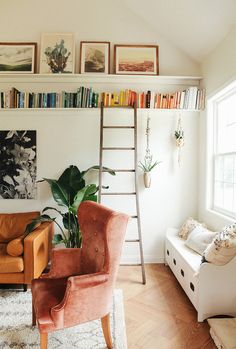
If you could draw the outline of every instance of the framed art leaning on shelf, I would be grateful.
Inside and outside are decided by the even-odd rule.
[[[114,45],[114,60],[115,74],[131,74],[136,75],[134,74],[145,75],[159,75],[158,46],[153,45]]]
[[[91,73],[100,74],[109,74],[110,70],[110,43],[108,42],[100,42],[82,41],[80,45],[80,73],[83,74]]]
[[[43,74],[60,74],[58,73],[67,74],[74,73],[74,68],[75,46],[74,33],[43,33],[41,37],[40,63],[40,73]]]
[[[12,74],[19,73],[35,73],[36,65],[37,47],[37,43],[33,42],[0,42],[0,73]]]

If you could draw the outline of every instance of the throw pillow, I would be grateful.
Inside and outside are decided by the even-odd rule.
[[[197,221],[191,217],[189,217],[184,224],[183,224],[178,233],[178,236],[183,239],[186,240],[189,234],[192,230],[198,226],[201,226],[206,227],[205,224],[203,224]]]
[[[204,260],[208,262],[210,262],[217,265],[224,265],[228,263],[229,261],[233,259],[236,254],[236,224],[234,224],[225,227],[222,232],[218,233],[211,243],[206,249],[203,254]]]
[[[23,235],[19,237],[15,239],[14,239],[7,244],[7,248],[6,250],[9,255],[15,257],[21,256],[23,254],[24,248],[24,235]]]
[[[212,241],[213,240],[217,233],[209,230],[200,225],[199,225],[193,229],[189,234],[185,244],[187,247],[202,255],[206,248]]]

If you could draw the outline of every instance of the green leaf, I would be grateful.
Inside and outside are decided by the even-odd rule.
[[[63,215],[63,213],[57,209],[52,207],[46,207],[41,211],[44,212],[48,210],[53,210],[57,212],[61,215]]]
[[[55,234],[53,237],[53,242],[54,244],[58,244],[64,241],[62,235],[60,234]]]
[[[81,172],[82,177],[91,170],[99,170],[100,168],[100,166],[99,165],[95,165],[95,166],[90,167],[86,170]],[[114,176],[115,175],[116,175],[115,171],[107,167],[103,167],[101,168],[110,174]]]
[[[65,170],[59,178],[58,181],[62,186],[70,188],[70,195],[74,197],[77,192],[84,187],[85,187],[85,182],[82,176],[82,174],[79,170],[77,166],[71,165]]]
[[[77,211],[79,206],[83,201],[88,200],[89,195],[90,196],[93,196],[97,191],[97,186],[94,184],[90,184],[88,185],[79,191],[78,192],[75,197],[73,205],[71,207],[71,211],[75,214],[77,214]]]
[[[69,200],[69,196],[67,188],[62,184],[61,184],[56,180],[44,178],[45,182],[46,180],[50,186],[52,194],[54,199],[58,204],[58,205],[63,206],[69,207],[70,203]]]

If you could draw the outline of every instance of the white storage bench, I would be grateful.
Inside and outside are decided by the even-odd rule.
[[[207,318],[218,315],[230,315],[236,317],[236,256],[230,262],[223,266],[219,266],[209,263],[201,263],[202,256],[185,246],[185,240],[178,237],[178,230],[173,228],[169,228],[166,233],[165,248],[165,263],[169,266],[197,311],[198,313],[198,321],[201,322]]]

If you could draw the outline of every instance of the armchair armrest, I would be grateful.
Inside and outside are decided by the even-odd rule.
[[[88,288],[99,285],[108,281],[109,277],[109,275],[108,273],[101,272],[93,274],[88,274],[71,277],[67,280],[70,284],[70,291],[72,291],[76,290],[80,288]]]
[[[61,321],[61,316],[63,316],[59,314],[65,307],[68,301],[71,297],[75,299],[73,295],[74,291],[79,291],[83,289],[85,293],[85,298],[90,297],[91,288],[96,286],[100,286],[100,288],[103,292],[103,284],[107,282],[109,278],[109,274],[104,272],[100,272],[98,273],[81,275],[68,278],[67,285],[63,300],[58,304],[51,309],[51,313],[53,318],[54,318],[54,321]],[[81,296],[83,297],[82,293]]]
[[[42,275],[42,278],[63,278],[68,277],[73,275],[77,275],[81,273],[81,249],[77,248],[65,248],[61,249],[54,249],[52,250],[51,261],[51,267],[49,273],[45,274]]]
[[[30,284],[32,279],[39,277],[47,265],[50,255],[51,248],[51,244],[53,233],[54,226],[52,222],[44,222],[24,239],[24,261],[25,279],[25,283]]]

